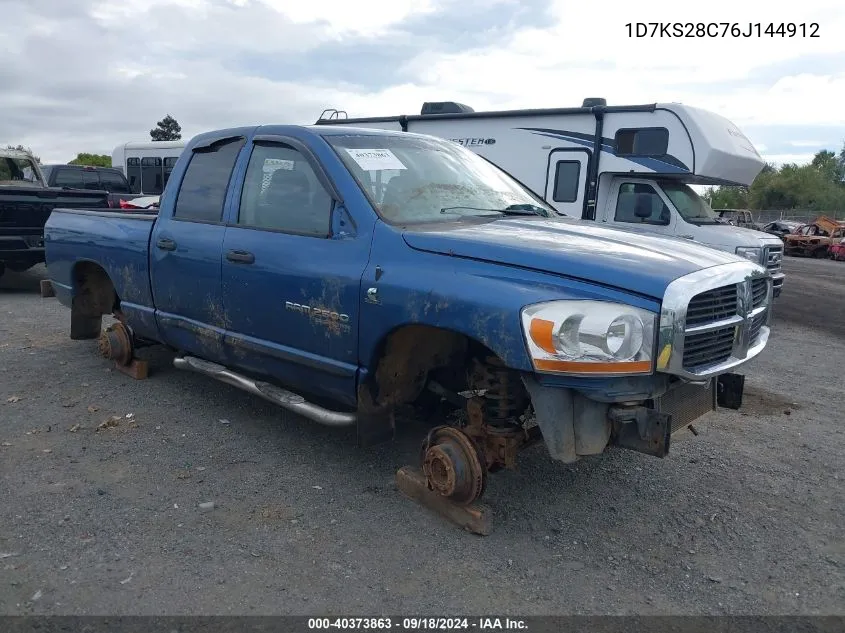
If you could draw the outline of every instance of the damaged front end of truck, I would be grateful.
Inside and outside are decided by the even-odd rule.
[[[449,382],[449,377],[438,371],[430,373],[426,387],[458,412],[458,424],[435,426],[422,445],[419,470],[407,466],[398,473],[399,485],[406,494],[438,510],[471,531],[488,534],[487,507],[476,504],[485,490],[488,472],[515,468],[518,453],[533,444],[542,441],[553,459],[567,464],[602,453],[610,447],[620,447],[662,458],[668,455],[672,436],[691,425],[719,408],[740,409],[745,377],[736,371],[766,348],[770,331],[770,308],[773,296],[772,279],[763,268],[750,263],[737,262],[699,271],[676,279],[668,285],[658,314],[613,302],[577,301],[551,301],[524,307],[521,315],[526,345],[536,371],[518,371],[503,366],[496,358],[474,357],[466,382]],[[463,383],[465,392],[449,387]]]
[[[584,390],[557,387],[549,376],[527,375],[523,379],[530,394],[537,421],[552,458],[571,463],[582,456],[600,453],[610,444],[661,457],[668,455],[671,436],[719,407],[738,409],[742,401],[744,377],[734,371],[759,354],[766,346],[770,330],[771,281],[765,271],[752,269],[743,263],[723,266],[718,274],[705,270],[677,279],[666,290],[660,314],[655,316],[659,324],[654,340],[655,360],[652,373],[642,376],[620,376],[601,380],[601,387]]]

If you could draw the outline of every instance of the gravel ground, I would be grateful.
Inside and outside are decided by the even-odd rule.
[[[495,474],[485,500],[497,510],[495,532],[484,539],[460,531],[400,495],[392,482],[396,468],[413,461],[423,429],[409,425],[394,444],[357,450],[351,432],[318,427],[228,386],[169,367],[169,356],[149,350],[151,379],[137,382],[108,368],[92,343],[68,339],[69,312],[37,291],[43,268],[0,280],[0,613],[6,614],[518,614],[845,614],[845,548],[843,544],[845,437],[842,424],[842,360],[845,356],[845,263],[787,260],[787,289],[778,303],[774,337],[768,349],[748,370],[746,404],[741,412],[721,411],[698,424],[699,436],[683,432],[664,461],[619,449],[568,467],[549,460],[541,445],[523,454],[518,472]],[[120,416],[116,427],[96,429],[113,416]]]

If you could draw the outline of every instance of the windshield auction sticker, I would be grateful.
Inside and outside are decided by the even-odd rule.
[[[368,171],[393,170],[403,170],[407,168],[389,149],[371,149],[345,148],[348,153],[363,170]]]

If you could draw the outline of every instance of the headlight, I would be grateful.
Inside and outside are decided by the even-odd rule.
[[[758,247],[736,247],[736,254],[749,260],[755,263],[761,263],[762,248]]]
[[[535,370],[542,372],[578,375],[612,375],[647,374],[652,372],[656,316],[653,312],[615,303],[595,301],[569,301],[561,300],[527,306],[521,312],[523,330]]]

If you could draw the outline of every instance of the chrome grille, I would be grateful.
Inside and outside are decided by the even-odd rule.
[[[733,349],[736,327],[734,325],[701,333],[689,334],[685,337],[683,365],[686,370],[694,372],[711,364],[723,362],[729,359]]]
[[[765,246],[764,253],[764,257],[765,265],[769,272],[773,274],[779,273],[782,267],[783,247],[779,245]]]
[[[738,261],[696,271],[678,278],[671,282],[665,291],[661,308],[656,370],[697,381],[724,373],[758,355],[766,346],[770,333],[769,321],[771,300],[774,294],[772,275],[756,264]]]
[[[688,306],[686,323],[688,327],[725,319],[736,314],[738,297],[736,284],[706,291],[692,298]]]
[[[753,343],[758,336],[767,316],[766,302],[769,282],[768,278],[754,278],[747,287],[744,283],[721,286],[693,296],[688,305],[684,340],[683,369],[694,374],[705,372],[711,367],[727,362],[733,355],[739,339],[739,329],[745,320],[742,315],[744,309],[743,304],[750,305],[748,312],[758,310],[758,314],[751,314],[747,334],[748,342]]]
[[[767,293],[767,283],[765,279],[760,278],[752,280],[752,306],[756,308],[762,305],[765,301]]]
[[[765,312],[752,318],[750,330],[750,337],[752,341],[756,339],[765,321],[766,316]]]

